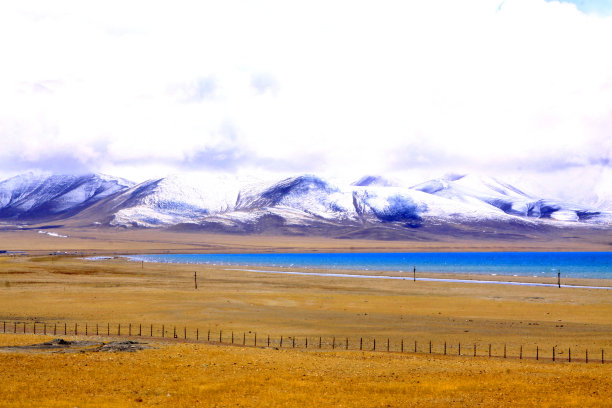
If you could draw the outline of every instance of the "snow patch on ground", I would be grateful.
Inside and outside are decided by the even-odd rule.
[[[62,235],[57,233],[45,231],[39,230],[38,233],[41,234],[45,234],[52,237],[62,238],[66,238],[69,236],[65,235]]]

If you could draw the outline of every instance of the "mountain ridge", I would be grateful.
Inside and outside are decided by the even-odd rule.
[[[120,178],[95,174],[81,175],[42,175],[26,174],[0,181],[0,221],[8,223],[34,224],[51,220],[71,223],[75,225],[118,228],[160,228],[248,234],[275,231],[284,234],[315,235],[336,235],[346,237],[358,237],[364,235],[402,237],[415,236],[417,230],[440,234],[457,234],[484,231],[500,234],[526,234],[530,231],[554,228],[586,228],[607,229],[612,226],[612,213],[540,196],[494,178],[478,175],[449,175],[410,186],[402,185],[401,180],[391,180],[382,176],[366,175],[351,183],[339,184],[313,174],[303,174],[278,180],[265,181],[207,174],[197,175],[173,175],[136,184]]]

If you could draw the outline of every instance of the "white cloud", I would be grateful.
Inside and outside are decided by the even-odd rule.
[[[433,1],[421,2],[310,2],[298,5],[286,2],[147,2],[106,2],[95,5],[78,2],[31,2],[0,5],[0,36],[4,38],[0,71],[0,129],[2,174],[38,167],[69,170],[75,168],[111,172],[134,178],[188,168],[204,168],[243,173],[308,171],[359,177],[364,172],[437,174],[458,170],[527,175],[534,179],[585,169],[596,185],[612,161],[612,54],[608,51],[612,30],[612,17],[582,13],[573,4],[542,0],[470,1]]]

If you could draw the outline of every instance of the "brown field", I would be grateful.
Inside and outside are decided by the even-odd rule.
[[[280,336],[296,338],[298,348],[260,348],[152,341],[158,348],[130,354],[108,353],[62,354],[52,353],[0,353],[2,406],[278,406],[612,406],[612,363],[595,363],[602,347],[612,357],[612,291],[604,290],[451,283],[258,274],[212,266],[139,264],[117,259],[96,262],[57,256],[0,257],[0,321],[63,323],[106,327],[106,323],[153,326],[159,335],[159,326],[186,328],[191,339],[196,331],[223,330],[226,343],[232,330],[241,341],[243,333],[272,337],[275,346]],[[274,250],[274,237],[198,237],[199,242],[187,243],[188,234],[152,236],[143,241],[144,231],[118,233],[115,244],[110,233],[71,240],[61,250],[93,253],[160,252],[163,245],[170,250],[252,251]],[[282,250],[419,250],[421,243],[356,241],[286,238],[278,246]],[[303,350],[305,337],[331,339],[334,335],[341,344],[348,336],[353,347],[362,336],[369,346],[374,338],[385,348],[389,338],[391,350],[399,351],[399,342],[418,343],[419,353]],[[59,239],[24,231],[7,240],[8,233],[0,233],[0,245],[11,250],[25,249],[29,239],[34,239],[28,251],[56,251]],[[1,334],[0,345],[37,343],[47,338],[43,336]],[[571,347],[573,359],[584,359],[585,350],[590,349],[591,362],[550,362],[553,345],[562,361]],[[429,355],[425,346],[430,340],[439,354],[446,340],[449,354],[456,354],[459,342],[465,347],[464,356]],[[492,343],[493,354],[500,357],[506,344],[509,359],[485,357],[487,344]],[[534,356],[537,344],[542,361],[516,359],[520,345],[526,358]],[[480,357],[468,357],[476,343]],[[453,249],[478,248],[461,242]],[[198,290],[193,289],[194,271],[198,276]],[[436,243],[428,248],[449,250]],[[575,281],[567,283],[609,284]]]
[[[173,232],[168,230],[91,228],[62,228],[42,229],[34,227],[27,230],[16,230],[0,224],[0,250],[19,251],[26,251],[31,254],[40,254],[58,251],[80,252],[92,254],[157,253],[262,252],[404,252],[437,251],[612,251],[612,234],[605,230],[561,230],[555,234],[526,236],[520,239],[506,240],[493,237],[476,240],[465,238],[438,236],[430,240],[415,239],[410,241],[387,241],[360,239],[338,239],[322,237],[253,235],[248,236],[199,233]],[[58,238],[39,233],[38,231],[52,232],[67,236],[69,238]]]
[[[375,407],[505,406],[510,407],[608,407],[612,398],[612,383],[609,366],[593,364],[566,364],[410,354],[362,352],[320,352],[266,349],[247,347],[222,347],[198,344],[174,344],[155,342],[156,349],[124,354],[112,353],[60,354],[36,353],[1,353],[2,407],[122,407],[126,406],[217,407],[253,406],[290,407],[320,406]],[[43,336],[0,335],[0,345],[40,342]]]

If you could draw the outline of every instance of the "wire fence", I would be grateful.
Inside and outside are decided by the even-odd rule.
[[[0,329],[5,334],[32,334],[62,336],[98,336],[159,339],[172,339],[176,341],[209,343],[209,344],[275,348],[280,349],[332,350],[342,350],[443,355],[462,357],[479,357],[576,363],[596,363],[605,364],[609,363],[605,349],[571,348],[561,348],[557,346],[544,348],[537,345],[528,346],[486,343],[468,343],[440,341],[424,341],[371,336],[346,336],[342,337],[328,336],[291,336],[259,334],[255,331],[241,331],[201,329],[175,325],[131,323],[90,323],[60,322],[2,321]]]

